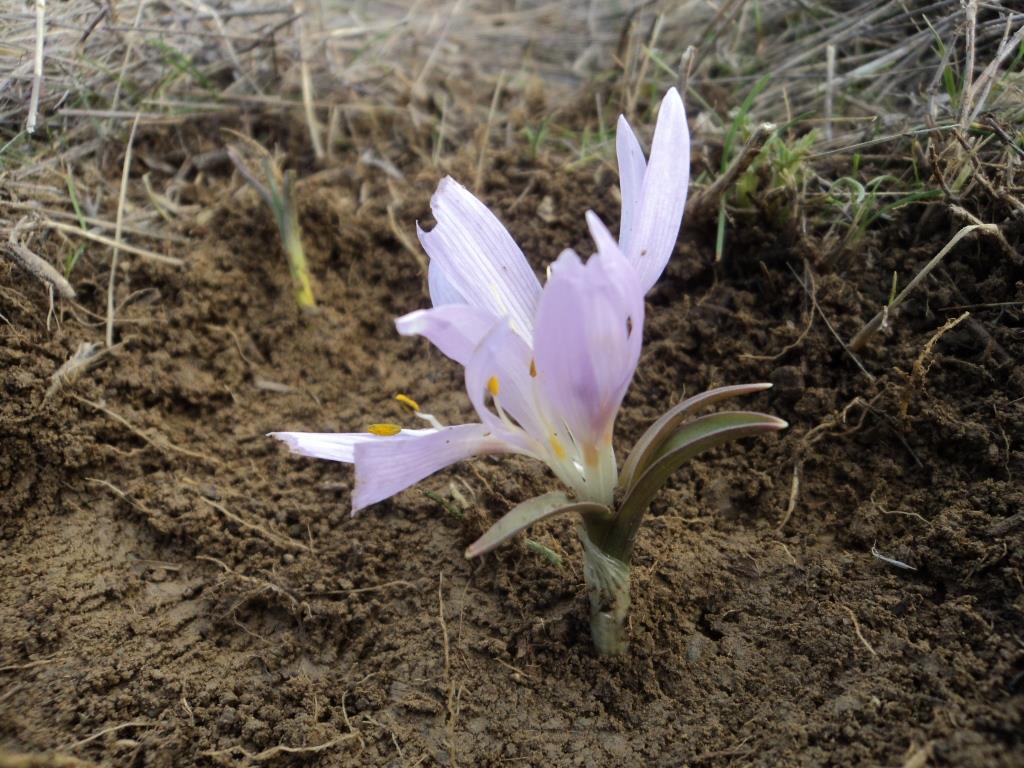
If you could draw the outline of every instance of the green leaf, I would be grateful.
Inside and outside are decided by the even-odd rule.
[[[593,502],[582,502],[573,499],[563,492],[552,492],[528,500],[518,505],[508,512],[475,542],[466,549],[465,556],[471,558],[489,552],[516,534],[539,521],[558,514],[577,512],[584,515],[611,516],[611,511],[603,505]]]
[[[766,390],[772,386],[769,382],[716,388],[686,399],[668,411],[653,424],[636,443],[624,465],[620,477],[620,486],[627,488],[627,495],[637,477],[643,474],[659,449],[672,435],[687,417],[715,403],[725,399]]]
[[[751,412],[719,412],[699,418],[683,426],[662,443],[647,467],[628,490],[621,504],[615,526],[618,533],[614,542],[610,542],[606,550],[610,555],[628,561],[639,525],[650,503],[672,474],[686,462],[706,450],[736,439],[761,433],[780,430],[788,426],[787,422],[769,415]]]

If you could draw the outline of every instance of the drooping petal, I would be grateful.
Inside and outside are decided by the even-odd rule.
[[[615,417],[638,362],[642,327],[642,295],[634,273],[617,249],[608,253],[600,252],[584,266],[573,251],[565,251],[553,266],[538,309],[534,346],[539,384],[552,409],[562,417],[588,462],[595,451],[609,445]]]
[[[355,446],[361,443],[384,441],[420,436],[434,432],[434,429],[410,429],[401,431],[400,436],[390,437],[383,437],[369,433],[323,433],[301,432],[272,432],[267,435],[286,443],[293,453],[305,456],[349,463],[353,463]]]
[[[531,336],[535,311],[540,292],[540,284],[521,251],[503,225],[483,203],[450,177],[444,177],[430,203],[437,225],[429,232],[417,228],[420,241],[432,261],[436,261],[441,272],[434,275],[439,298],[444,301],[455,295],[461,296],[466,303],[501,317],[508,316],[515,332],[527,339]]]
[[[655,284],[671,255],[678,235],[686,200],[690,163],[690,139],[683,103],[676,89],[671,88],[661,103],[650,156],[638,195],[629,196],[623,191],[623,222],[628,221],[628,230],[619,238],[625,254],[636,270],[644,294]],[[625,185],[635,184],[636,159],[627,159],[630,179]],[[634,150],[628,138],[623,138],[627,158],[632,158]],[[624,210],[627,204],[635,208],[628,213]]]
[[[447,304],[428,309],[415,311],[396,319],[396,328],[401,335],[420,335],[426,338],[448,357],[466,367],[474,351],[489,331],[499,322],[498,318],[484,310],[464,304]]]
[[[642,185],[647,166],[643,151],[627,120],[620,115],[617,126],[616,145],[619,175],[619,184],[622,201],[619,235],[620,246],[624,252],[629,252],[636,218],[640,207]]]
[[[434,430],[425,430],[426,434],[406,438],[401,435],[376,441],[356,443],[354,454],[356,481],[352,497],[353,513],[396,494],[445,467],[476,455],[509,452],[509,447],[495,436],[489,428],[481,424],[465,424]]]

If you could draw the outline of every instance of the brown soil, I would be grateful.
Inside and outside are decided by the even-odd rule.
[[[90,251],[76,272],[80,304],[47,317],[47,294],[6,262],[1,262],[3,400],[0,407],[0,747],[11,753],[51,753],[109,765],[270,764],[377,765],[1024,765],[1024,489],[1024,333],[1020,307],[980,307],[936,343],[920,377],[909,376],[928,339],[963,306],[1023,300],[1024,269],[989,240],[966,240],[860,356],[864,373],[814,312],[808,291],[841,338],[849,339],[886,299],[895,269],[904,283],[951,236],[955,225],[898,221],[845,273],[835,273],[782,226],[754,216],[731,227],[727,261],[715,268],[711,222],[687,221],[677,254],[650,299],[647,348],[619,425],[623,448],[670,402],[709,386],[771,379],[776,389],[747,403],[792,422],[784,436],[727,447],[696,461],[660,496],[640,537],[634,571],[631,654],[617,661],[594,657],[577,547],[570,521],[544,523],[530,536],[564,557],[558,567],[517,541],[480,561],[465,561],[462,549],[511,504],[550,487],[544,470],[524,460],[483,459],[458,467],[351,519],[349,467],[294,457],[264,434],[272,429],[346,430],[383,420],[409,420],[392,396],[406,391],[448,423],[471,417],[459,369],[422,341],[397,337],[392,318],[427,303],[418,258],[402,246],[387,220],[391,193],[402,195],[394,215],[407,235],[441,173],[429,167],[388,188],[380,171],[356,166],[303,185],[301,218],[322,310],[311,317],[297,313],[273,226],[252,195],[231,195],[223,180],[195,187],[191,201],[211,211],[191,232],[183,271],[132,260],[121,282],[117,354],[44,402],[51,375],[83,340],[102,341],[108,255]],[[514,154],[497,157],[483,192],[539,268],[565,246],[586,244],[581,212],[590,204],[614,219],[613,177],[607,169],[568,172]],[[796,505],[782,530],[795,467],[799,469]],[[815,278],[803,289],[804,256]],[[467,181],[474,163],[454,168]]]

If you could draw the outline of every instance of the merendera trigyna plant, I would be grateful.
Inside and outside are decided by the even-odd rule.
[[[619,472],[612,444],[614,421],[641,354],[645,295],[659,277],[674,248],[684,210],[689,172],[689,135],[682,101],[674,88],[662,100],[648,163],[626,119],[619,118],[616,140],[623,211],[618,243],[593,211],[585,215],[597,252],[585,262],[568,249],[552,264],[543,288],[512,237],[484,204],[451,178],[443,178],[430,204],[437,223],[429,233],[418,228],[419,239],[430,258],[428,280],[433,308],[415,311],[396,320],[399,334],[423,336],[465,368],[466,390],[481,423],[446,426],[420,412],[431,428],[408,430],[392,424],[373,424],[366,433],[329,434],[273,432],[299,454],[355,464],[353,514],[460,460],[481,454],[520,453],[545,462],[566,488],[525,501],[511,510],[466,551],[467,558],[483,554],[544,517],[567,512],[579,513],[585,577],[590,598],[592,635],[599,652],[613,654],[625,650],[625,626],[629,605],[629,565],[636,535],[649,503],[674,471],[699,452],[733,439],[786,427],[784,420],[752,412],[717,412],[687,421],[698,410],[726,398],[767,389],[769,384],[723,387],[689,398],[667,412],[642,436]],[[401,400],[418,412],[414,401],[401,395]]]

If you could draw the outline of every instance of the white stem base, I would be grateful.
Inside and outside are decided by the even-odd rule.
[[[619,655],[627,649],[626,625],[631,601],[629,587],[630,568],[628,564],[603,552],[590,539],[585,529],[581,525],[579,533],[584,549],[584,576],[590,600],[592,637],[598,652],[604,655]]]

